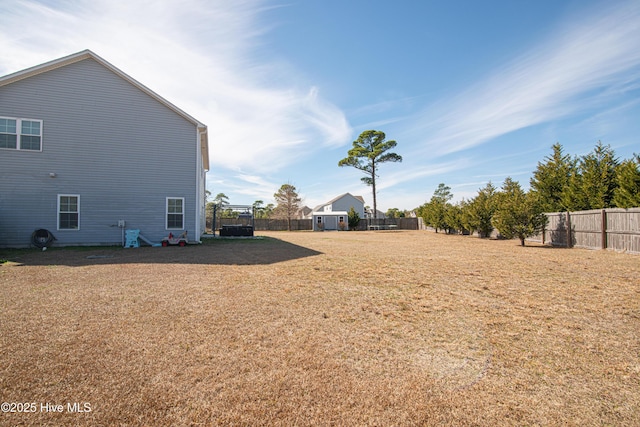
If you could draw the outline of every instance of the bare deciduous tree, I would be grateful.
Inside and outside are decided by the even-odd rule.
[[[301,199],[297,191],[296,187],[291,184],[283,184],[280,188],[274,195],[275,200],[277,204],[276,208],[274,210],[274,215],[279,218],[287,219],[288,223],[288,230],[291,231],[291,219],[296,216],[300,208]]]

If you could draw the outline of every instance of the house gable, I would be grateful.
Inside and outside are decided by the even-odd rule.
[[[85,50],[80,52],[39,65],[4,76],[0,78],[0,87],[12,84],[19,81],[82,61],[88,59],[92,59],[110,71],[115,74],[158,102],[162,104],[198,127],[200,134],[200,138],[199,142],[203,166],[204,170],[209,170],[208,137],[206,126],[182,110],[159,95],[91,51]]]
[[[184,228],[189,231],[191,240],[198,239],[204,223],[204,180],[209,161],[207,127],[89,51],[80,53],[0,78],[0,116],[39,120],[42,124],[42,147],[40,153],[3,149],[0,158],[0,179],[11,184],[0,190],[0,245],[23,245],[35,228],[46,228],[53,232],[60,244],[118,243],[121,239],[120,220],[125,220],[127,228],[139,228],[145,237],[158,241],[166,233],[167,198],[184,200]],[[76,230],[58,229],[59,195],[76,195],[81,200],[80,225]]]
[[[328,202],[327,205],[331,205],[331,210],[336,211],[349,211],[352,206],[362,219],[364,216],[364,199],[360,196],[355,196],[349,193],[345,193]]]

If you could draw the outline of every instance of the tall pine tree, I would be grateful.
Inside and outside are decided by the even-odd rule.
[[[476,230],[480,237],[490,237],[494,228],[492,224],[492,218],[496,209],[497,197],[497,188],[489,181],[484,188],[480,189],[477,196],[468,203],[466,213],[467,223],[470,227],[470,232]]]
[[[562,195],[562,202],[568,211],[575,211],[607,208],[614,207],[613,197],[617,186],[616,169],[619,163],[614,152],[609,145],[604,145],[599,141],[593,151],[579,159],[576,168],[572,170],[568,185]]]
[[[532,192],[525,193],[518,182],[511,179],[507,178],[504,183],[501,191],[498,196],[498,202],[496,210],[493,216],[492,223],[502,236],[508,239],[517,237],[520,241],[521,245],[525,247],[525,239],[542,231],[547,222],[547,217],[544,213],[540,202],[536,193]]]
[[[361,133],[357,140],[352,142],[352,147],[348,152],[348,156],[337,163],[339,167],[351,166],[365,173],[365,177],[361,177],[361,181],[372,187],[373,201],[373,217],[377,219],[377,193],[376,186],[378,175],[378,169],[380,164],[388,162],[402,162],[402,156],[388,151],[396,147],[397,142],[393,140],[386,140],[385,132],[373,130],[368,130]]]
[[[562,145],[557,143],[552,146],[553,153],[549,156],[545,157],[545,163],[539,162],[537,168],[530,181],[531,188],[538,194],[545,212],[556,212],[565,211],[567,207],[563,204],[562,197],[563,193],[567,191],[572,173],[575,168],[575,161],[571,159],[569,155],[564,154]]]
[[[615,189],[617,185],[616,178],[616,170],[618,163],[614,152],[609,145],[604,146],[600,140],[591,154],[586,155],[581,162],[582,182],[582,189],[588,204],[587,209],[600,209],[613,207],[613,198]]]
[[[613,201],[616,207],[625,208],[640,207],[640,155],[634,154],[634,158],[623,161],[616,170],[616,175],[617,187],[614,192],[614,196]]]

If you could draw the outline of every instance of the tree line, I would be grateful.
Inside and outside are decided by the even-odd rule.
[[[479,190],[476,197],[453,204],[451,188],[441,182],[430,200],[416,209],[417,215],[423,218],[426,225],[449,233],[477,232],[481,237],[489,237],[495,228],[505,238],[519,238],[523,246],[526,238],[540,233],[548,221],[545,212],[579,211],[595,209],[640,207],[640,155],[635,154],[629,159],[619,160],[612,148],[599,141],[591,153],[578,157],[565,154],[562,145],[557,143],[552,146],[552,153],[539,163],[530,180],[530,189],[525,192],[519,183],[507,177],[499,190],[490,182]]]

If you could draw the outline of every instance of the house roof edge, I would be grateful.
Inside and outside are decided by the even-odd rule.
[[[203,162],[207,171],[209,167],[208,140],[207,126],[141,83],[107,61],[89,49],[86,49],[79,52],[56,59],[34,66],[0,77],[0,87],[14,83],[21,80],[78,62],[88,59],[92,59],[154,99],[173,111],[177,114],[193,124],[197,127],[200,138],[200,146],[203,157]]]
[[[0,77],[0,86],[4,86],[27,78],[69,65],[87,59],[93,59],[120,77],[127,81],[158,101],[174,111],[198,127],[207,128],[204,124],[141,83],[107,61],[89,49],[86,49],[79,52],[40,64]]]

